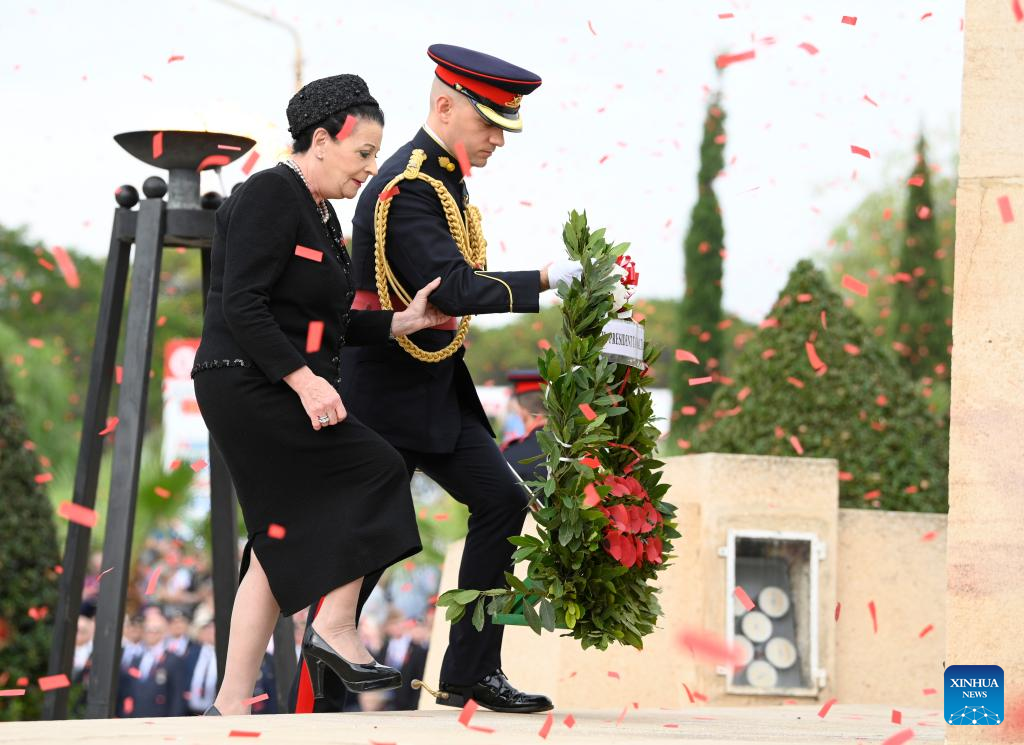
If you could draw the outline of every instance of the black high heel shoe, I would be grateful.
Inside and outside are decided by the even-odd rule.
[[[402,683],[401,673],[395,669],[376,662],[363,664],[352,663],[342,658],[309,624],[306,630],[302,645],[302,654],[310,674],[314,698],[319,699],[324,697],[324,668],[330,668],[341,680],[348,691],[356,693],[360,692],[395,689],[401,687]]]

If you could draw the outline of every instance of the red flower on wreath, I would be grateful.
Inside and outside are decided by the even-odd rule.
[[[624,477],[610,475],[605,477],[603,484],[610,487],[610,496],[640,500],[640,504],[617,504],[609,506],[600,505],[599,508],[609,520],[604,532],[605,550],[614,558],[626,567],[641,566],[646,558],[649,563],[662,563],[662,542],[660,538],[648,535],[646,543],[642,535],[650,533],[662,523],[662,516],[650,501],[648,493],[636,478],[630,476]]]
[[[639,278],[639,274],[636,269],[635,261],[628,255],[624,255],[616,258],[615,263],[627,272],[622,279],[622,284],[628,287],[634,287],[638,284]]]

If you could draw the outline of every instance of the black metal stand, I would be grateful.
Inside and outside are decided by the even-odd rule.
[[[88,718],[108,718],[115,714],[122,647],[122,630],[130,569],[131,551],[163,247],[182,246],[201,249],[204,309],[210,281],[210,250],[215,213],[198,205],[198,178],[194,178],[194,204],[174,204],[191,195],[175,188],[175,171],[171,170],[171,205],[162,200],[167,187],[159,178],[143,186],[148,196],[136,211],[131,210],[138,194],[118,197],[100,304],[72,502],[91,509],[95,506],[103,440],[97,433],[104,428],[114,380],[114,364],[123,313],[131,247],[135,243],[131,298],[127,314],[122,377],[117,414],[119,420],[114,448],[109,502],[107,507],[102,566],[112,570],[101,579],[87,701]],[[210,441],[212,555],[218,683],[223,675],[237,576],[237,521],[232,483],[221,455]],[[70,522],[67,534],[48,674],[71,673],[76,632],[89,551],[90,529]],[[282,710],[296,665],[291,618],[281,620],[274,634],[282,653],[274,655],[278,674],[287,676],[283,697],[279,694]],[[195,154],[186,149],[202,137],[207,148],[211,142],[237,142],[251,148],[253,141],[214,133],[166,133],[160,135],[181,135],[176,165],[182,173],[197,168],[180,166]],[[49,691],[44,698],[44,719],[67,718],[68,688]],[[141,140],[147,147],[153,132],[117,136],[120,143],[139,158],[135,142],[126,143],[121,138],[145,135]],[[158,165],[169,167],[167,158]]]

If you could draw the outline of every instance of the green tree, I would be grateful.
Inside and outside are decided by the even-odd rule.
[[[52,616],[57,598],[57,577],[54,567],[59,563],[53,511],[41,486],[35,480],[38,474],[34,455],[24,447],[27,436],[19,407],[7,379],[5,367],[0,363],[0,545],[0,651],[0,688],[20,687],[28,689],[25,696],[0,698],[0,720],[37,719],[41,713],[42,693],[35,684],[39,677],[46,675],[52,632]],[[28,678],[29,685],[18,684],[21,678]]]
[[[827,246],[818,256],[828,267],[828,276],[832,286],[840,286],[843,274],[849,274],[868,284],[870,291],[866,297],[851,294],[843,300],[866,324],[879,342],[899,353],[904,347],[897,337],[894,309],[896,292],[906,292],[907,286],[898,275],[907,227],[903,215],[911,210],[906,199],[921,187],[888,186],[870,194],[853,210],[833,232]],[[932,222],[937,234],[938,246],[933,255],[940,262],[943,296],[952,297],[955,227],[955,180],[949,177],[937,175],[933,164],[927,169],[932,173],[928,181],[933,200]],[[939,363],[916,382],[932,413],[948,419],[949,403],[949,366]]]
[[[932,415],[893,352],[880,344],[808,259],[797,263],[769,316],[770,323],[745,346],[734,365],[734,384],[720,387],[701,421],[693,443],[695,451],[836,458],[840,464],[840,506],[940,512],[947,510],[947,439],[942,420]]]
[[[691,378],[711,376],[717,378],[721,368],[721,359],[724,347],[719,325],[723,321],[722,292],[724,232],[719,203],[712,184],[724,167],[725,115],[720,105],[720,96],[716,93],[708,106],[700,152],[701,161],[698,177],[698,199],[691,213],[690,227],[684,242],[684,279],[685,293],[679,311],[676,343],[670,348],[682,348],[696,355],[705,372],[699,372],[691,365],[677,365],[672,368],[673,410],[670,443],[689,436],[695,418],[683,416],[681,412],[683,406],[695,407],[699,411],[705,407],[714,391],[715,383],[693,387],[688,383]]]
[[[895,347],[914,380],[927,375],[948,375],[950,362],[952,295],[946,294],[938,231],[936,226],[931,186],[931,176],[926,156],[926,144],[923,134],[918,140],[915,165],[909,180],[905,214],[906,232],[901,251],[895,285],[893,314]]]

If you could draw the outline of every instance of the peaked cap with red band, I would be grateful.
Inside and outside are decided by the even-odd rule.
[[[518,395],[527,392],[541,390],[544,379],[537,370],[514,370],[507,373],[507,378],[514,386],[514,394]]]
[[[436,44],[429,47],[428,56],[438,64],[435,73],[440,80],[469,98],[480,115],[489,123],[511,132],[519,132],[523,129],[519,111],[522,98],[537,89],[541,84],[541,78],[533,73],[496,57],[453,45]]]

